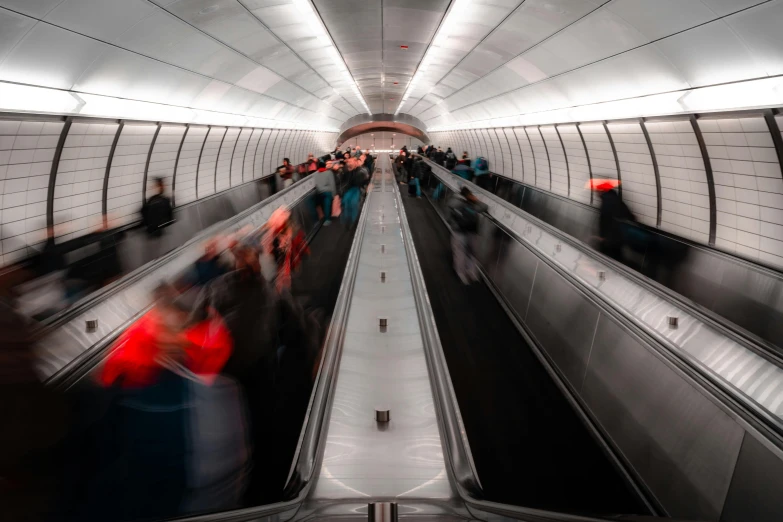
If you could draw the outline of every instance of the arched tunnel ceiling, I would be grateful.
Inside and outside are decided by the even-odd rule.
[[[0,101],[0,110],[53,112],[114,116],[116,99],[137,100],[203,112],[199,123],[209,123],[210,115],[223,114],[264,119],[274,126],[308,126],[333,130],[357,114],[402,112],[418,117],[428,129],[495,124],[495,120],[617,100],[636,100],[641,97],[729,83],[773,78],[756,90],[736,90],[728,96],[703,96],[693,106],[720,109],[778,105],[783,92],[775,77],[783,73],[782,0],[0,0]],[[68,91],[117,98],[95,99],[67,97]],[[44,87],[60,91],[20,90],[19,85]]]

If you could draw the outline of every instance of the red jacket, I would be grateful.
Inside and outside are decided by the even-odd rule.
[[[101,370],[100,381],[104,386],[110,386],[121,378],[123,387],[130,388],[144,387],[155,382],[162,368],[156,360],[161,351],[158,341],[161,328],[156,310],[152,310],[143,316],[124,332],[116,342],[112,352]],[[211,383],[224,366],[233,349],[233,341],[222,320],[213,318],[194,325],[181,334],[185,347],[185,366],[192,371]]]

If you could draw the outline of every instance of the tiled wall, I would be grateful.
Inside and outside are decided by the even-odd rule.
[[[122,129],[112,158],[106,195],[106,209],[112,225],[123,225],[135,220],[142,206],[145,192],[142,186],[147,158],[157,126],[148,124],[144,125],[126,124]]]
[[[554,193],[566,196],[569,194],[569,184],[568,167],[560,137],[554,125],[543,126],[539,129],[544,139],[550,164],[551,180],[551,189]]]
[[[777,154],[766,121],[761,116],[744,118],[699,119],[698,123],[710,155],[715,187],[716,211],[716,245],[747,257],[778,265],[783,265],[783,192],[783,180]]]
[[[528,137],[527,132],[524,127],[517,127],[514,130],[522,156],[523,172],[524,182],[534,186],[536,185],[536,165],[535,156],[533,152],[532,146]]]
[[[710,204],[705,165],[692,124],[689,120],[677,119],[669,121],[652,121],[645,124],[648,130],[659,167],[661,192],[661,229],[703,243],[708,243],[710,228]]]
[[[657,182],[650,149],[639,121],[628,123],[609,123],[607,127],[613,139],[619,161],[622,178],[622,187],[624,200],[639,221],[653,227],[657,226]]]
[[[750,111],[737,115],[710,114],[693,117],[688,115],[646,119],[486,129],[471,129],[430,133],[431,143],[469,151],[471,157],[485,156],[492,171],[527,184],[587,204],[600,205],[600,198],[592,197],[586,186],[591,178],[620,179],[622,197],[639,222],[783,270],[783,178],[775,140],[783,144],[783,116],[772,111]]]
[[[2,240],[0,244],[0,258],[4,266],[28,255],[28,247],[33,247],[45,238],[48,189],[51,167],[57,143],[63,127],[64,122],[29,122],[0,120],[0,194],[2,198],[0,217]]]
[[[592,177],[602,179],[618,179],[617,165],[609,138],[603,125],[599,123],[597,124],[579,124],[579,129],[582,135],[589,159],[592,171]],[[594,198],[593,201],[596,205],[600,203],[600,198]]]
[[[174,193],[175,203],[179,205],[189,203],[197,199],[196,189],[197,173],[199,160],[203,145],[210,129],[204,126],[190,126],[187,130],[177,164],[176,171],[176,182],[174,188]]]
[[[231,169],[230,183],[231,187],[241,185],[244,181],[244,161],[246,152],[253,130],[254,129],[242,128],[234,149],[232,158]]]
[[[231,184],[231,169],[234,150],[238,140],[241,129],[233,127],[228,128],[221,142],[216,166],[215,177],[215,191],[220,192],[230,188]]]
[[[533,152],[535,167],[535,186],[549,191],[551,187],[551,179],[549,161],[547,149],[540,131],[538,127],[527,127],[525,130]]]
[[[53,206],[53,219],[57,236],[63,241],[84,235],[102,224],[102,208],[103,188],[107,165],[114,140],[119,128],[119,123],[99,123],[73,122],[67,136],[56,173]]]
[[[155,180],[159,178],[163,179],[167,195],[171,197],[172,191],[172,183],[174,179],[174,170],[180,145],[184,136],[186,129],[185,125],[161,125],[160,129],[153,145],[147,176],[147,186],[146,199],[155,193],[156,187]]]
[[[589,204],[591,200],[591,192],[586,186],[590,178],[590,164],[588,160],[587,153],[578,128],[575,124],[557,126],[565,150],[566,160],[569,166],[570,186],[569,197],[583,203]]]
[[[49,208],[57,242],[67,241],[98,229],[104,222],[104,204],[108,225],[117,226],[137,220],[144,199],[154,193],[154,179],[163,178],[168,195],[173,195],[176,207],[197,199],[196,175],[198,170],[199,198],[214,194],[217,171],[218,191],[271,174],[271,170],[262,168],[263,164],[277,166],[286,155],[296,162],[303,161],[309,151],[321,155],[333,148],[337,134],[307,131],[288,131],[287,146],[281,142],[276,149],[279,157],[271,157],[271,148],[265,152],[266,138],[274,133],[268,129],[231,128],[227,134],[225,127],[189,126],[163,123],[127,122],[81,118],[67,121],[65,117],[0,116],[0,266],[6,266],[34,254],[46,238]],[[58,163],[53,165],[60,140],[63,144]]]

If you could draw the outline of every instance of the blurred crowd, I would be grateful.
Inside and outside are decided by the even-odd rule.
[[[593,191],[600,204],[598,218],[593,225],[595,231],[589,239],[592,246],[604,254],[666,285],[676,276],[677,268],[685,259],[688,250],[683,243],[673,241],[654,233],[639,222],[621,196],[619,180],[591,178],[583,189]],[[410,195],[421,195],[420,184],[429,185],[429,167],[418,162],[426,158],[487,191],[498,194],[518,206],[522,206],[522,191],[518,190],[508,194],[501,192],[509,184],[499,182],[499,177],[491,172],[488,161],[483,157],[471,158],[466,150],[459,157],[449,148],[444,152],[441,147],[430,145],[419,147],[413,159],[406,149],[401,150],[394,163],[401,182],[408,179]],[[455,250],[455,267],[463,264],[456,259],[470,259],[471,230],[467,230],[464,241],[457,241],[465,247]],[[467,193],[455,195],[456,206],[470,209],[477,201],[468,188]],[[445,187],[437,181],[431,197],[437,200],[445,197]],[[471,279],[469,269],[457,271],[463,281]],[[466,258],[457,250],[467,251]]]
[[[21,271],[9,271],[0,280],[0,414],[4,425],[0,433],[0,504],[4,520],[121,521],[157,519],[281,500],[283,476],[270,477],[264,465],[276,459],[277,424],[291,412],[293,397],[310,394],[326,328],[323,310],[309,309],[292,295],[292,282],[310,254],[307,238],[290,209],[281,205],[258,230],[246,229],[205,239],[202,254],[185,272],[156,286],[150,308],[118,336],[92,373],[64,392],[43,384],[36,370],[37,321],[21,308]],[[293,168],[286,159],[277,172],[282,189],[311,174],[315,177],[316,193],[307,210],[326,227],[338,217],[347,231],[355,226],[376,158],[357,149],[316,158],[311,154],[303,165]],[[33,269],[43,277],[64,273],[61,300],[70,304],[122,275],[116,251],[100,242],[105,228],[83,242],[95,246],[89,262],[69,264],[55,243],[53,231]],[[141,227],[151,240],[163,236],[175,217],[162,180],[141,211]]]

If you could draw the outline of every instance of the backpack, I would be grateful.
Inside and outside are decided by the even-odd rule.
[[[483,157],[478,157],[476,163],[476,170],[483,171],[487,171],[488,169],[488,161]]]
[[[456,156],[452,153],[448,153],[446,156],[446,168],[450,170],[454,168],[457,164],[457,160]]]
[[[452,209],[452,215],[456,224],[461,231],[467,233],[476,233],[478,230],[478,215],[474,207],[466,202],[465,203]]]

